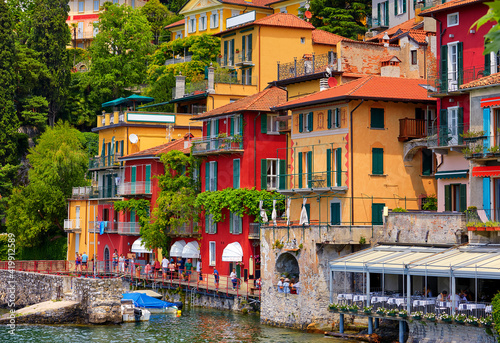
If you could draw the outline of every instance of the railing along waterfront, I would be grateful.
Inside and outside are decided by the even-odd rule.
[[[199,154],[203,154],[219,152],[228,152],[239,151],[243,150],[243,141],[242,136],[238,135],[233,136],[225,137],[219,137],[209,138],[205,137],[201,140],[192,141],[193,147],[192,151],[194,155]]]
[[[286,79],[299,77],[302,76],[326,71],[328,67],[330,71],[338,71],[337,55],[332,51],[327,53],[318,55],[313,54],[299,59],[295,58],[293,62],[283,63],[278,62],[277,67],[277,73],[278,81]]]

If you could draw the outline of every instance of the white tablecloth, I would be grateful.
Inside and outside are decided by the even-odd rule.
[[[389,298],[387,302],[389,304],[394,304],[399,306],[400,305],[404,304],[406,299],[402,298]]]
[[[373,297],[371,302],[374,303],[383,302],[387,302],[389,298],[390,297],[384,296],[375,296],[377,297]]]
[[[353,301],[365,301],[367,300],[367,296],[365,295],[354,295],[353,297]]]
[[[338,294],[337,299],[340,300],[352,300],[353,298],[353,294],[348,293],[344,293],[342,294]]]
[[[413,301],[413,305],[414,307],[421,306],[426,306],[435,304],[435,300],[434,299],[431,299],[427,300],[415,300]]]
[[[485,309],[486,307],[486,305],[484,304],[477,304],[471,303],[473,304],[464,303],[463,304],[459,304],[459,310],[470,310],[481,309]]]

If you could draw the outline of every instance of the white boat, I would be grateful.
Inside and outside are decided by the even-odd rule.
[[[121,299],[121,308],[122,318],[123,322],[149,321],[151,313],[149,310],[145,309],[135,308],[133,300],[129,299]]]

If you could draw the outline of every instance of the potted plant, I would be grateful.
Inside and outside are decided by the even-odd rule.
[[[426,313],[423,317],[425,320],[430,321],[434,321],[432,322],[436,321],[436,315],[433,313]]]
[[[500,230],[500,223],[495,221],[487,221],[484,225],[486,231],[496,231]]]
[[[394,309],[390,309],[392,310],[387,311],[387,315],[393,317],[395,317],[397,315],[398,311],[399,310]]]
[[[453,318],[454,317],[448,314],[443,312],[443,313],[438,316],[438,320],[445,322],[451,322]]]
[[[378,308],[376,312],[378,315],[385,316],[385,315],[387,311],[385,308],[381,307],[379,308]]]
[[[339,310],[339,305],[337,304],[331,303],[333,304],[329,304],[329,310],[333,312],[338,312]]]
[[[421,311],[415,311],[417,312],[413,312],[412,315],[411,315],[414,320],[421,320],[423,315],[423,312]]]
[[[467,159],[472,157],[473,150],[471,148],[467,147],[463,149],[462,148],[462,153],[463,153],[465,158]]]
[[[492,146],[488,149],[489,151],[489,152],[493,154],[495,156],[499,156],[500,154],[500,147],[498,146]]]
[[[398,316],[402,318],[406,318],[408,315],[408,314],[407,310],[401,310],[398,312]]]
[[[460,324],[464,324],[464,323],[467,318],[467,316],[463,314],[458,314],[454,316],[454,322]]]
[[[349,306],[349,311],[355,313],[357,313],[359,309],[360,308],[356,305],[353,305]]]
[[[479,318],[479,323],[483,326],[487,327],[491,327],[493,322],[492,316],[485,316],[487,317],[483,317]]]
[[[235,50],[236,53],[240,53],[240,51],[237,47]]]
[[[363,308],[363,312],[366,314],[371,314],[372,312],[373,306],[366,306],[364,307]]]
[[[478,324],[478,318],[474,316],[470,315],[472,316],[467,317],[467,319],[465,319],[465,323],[469,324],[470,325],[477,326]]]
[[[469,130],[460,135],[466,140],[464,141],[468,141],[470,142],[485,138],[485,131],[481,131]]]
[[[341,305],[339,308],[340,311],[343,312],[348,312],[349,310],[349,306],[347,305]]]

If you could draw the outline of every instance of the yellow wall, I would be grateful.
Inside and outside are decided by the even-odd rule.
[[[314,150],[313,157],[313,173],[326,173],[326,149],[342,148],[342,177],[341,186],[348,186],[347,192],[338,194],[330,192],[323,194],[319,202],[316,195],[308,200],[311,207],[311,220],[329,221],[329,204],[336,196],[341,198],[342,223],[350,221],[351,203],[351,177],[354,183],[354,224],[369,224],[371,220],[371,208],[372,202],[385,204],[390,209],[397,207],[405,207],[409,209],[419,209],[417,197],[436,193],[436,179],[421,176],[422,165],[421,154],[417,153],[411,162],[403,162],[403,143],[398,141],[399,131],[399,118],[413,117],[416,107],[425,108],[425,106],[412,104],[367,101],[355,111],[353,124],[354,132],[354,176],[351,168],[349,139],[349,114],[360,101],[353,101],[349,103],[333,103],[329,106],[320,106],[293,111],[292,120],[292,136],[288,146],[294,146],[294,156],[289,149],[288,160],[288,174],[298,173],[298,162],[296,161],[298,153]],[[314,132],[299,134],[298,129],[298,113],[306,113],[314,111]],[[372,148],[383,148],[384,175],[372,175]],[[370,110],[372,108],[384,108],[385,129],[370,129]],[[341,107],[341,128],[327,130],[326,110]],[[302,202],[301,195],[295,195],[292,201],[291,220],[298,222]],[[303,175],[303,187],[306,188],[307,176]],[[349,163],[349,174],[345,174],[347,160]],[[323,129],[319,118],[321,112],[323,116]],[[295,176],[295,186],[290,188],[298,188],[297,176]],[[305,161],[303,160],[303,173],[305,174]],[[371,197],[386,198],[386,199],[371,199]],[[332,170],[336,169],[334,164]]]
[[[81,231],[79,232],[80,236],[79,243],[79,253],[87,252],[88,256],[92,256],[93,252],[93,235],[89,233],[89,222],[95,221],[97,213],[97,201],[82,199],[69,199],[69,211],[68,218],[72,219],[79,219],[80,223]],[[68,242],[67,259],[73,261],[75,260],[75,251],[76,235],[79,233],[68,233]],[[80,217],[76,218],[76,207],[80,206]]]
[[[274,9],[274,13],[279,13],[281,12],[281,8],[285,7],[286,9],[286,13],[294,14],[294,15],[298,16],[299,14],[300,3],[302,2],[306,3],[303,1],[292,0],[290,1],[285,1],[270,5]]]

